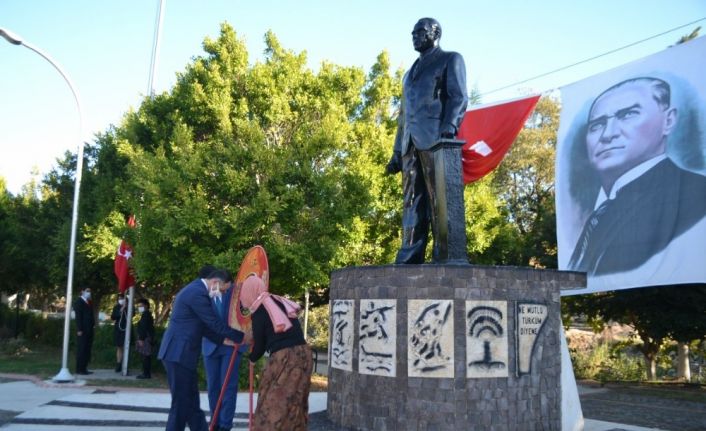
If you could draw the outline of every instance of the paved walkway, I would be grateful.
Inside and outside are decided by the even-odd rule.
[[[85,386],[85,382],[79,381],[72,384],[56,384],[27,377],[0,374],[0,430],[29,431],[92,430],[107,431],[164,430],[171,397],[167,390]],[[673,431],[706,430],[706,405],[697,402],[667,401],[654,397],[625,394],[605,388],[580,387],[580,394],[585,420],[585,431]],[[310,430],[325,431],[336,431],[345,429],[331,424],[326,417],[326,393],[318,392],[310,394]],[[248,393],[240,393],[234,423],[234,430],[247,430]],[[91,379],[116,379],[116,374],[111,370],[97,370]],[[202,392],[200,405],[207,406],[207,396]]]
[[[579,386],[579,394],[584,417],[606,421],[627,423],[639,426],[672,431],[706,431],[706,402],[702,402],[673,398],[665,398],[664,394],[657,396],[654,392],[629,386],[611,386],[605,387],[595,387]],[[704,389],[694,389],[694,393],[700,393],[703,400]],[[674,389],[683,395],[688,389]],[[629,429],[622,425],[623,429]]]

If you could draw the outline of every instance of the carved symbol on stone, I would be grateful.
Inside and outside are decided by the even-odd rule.
[[[331,325],[332,330],[330,351],[331,355],[330,362],[332,367],[352,371],[353,329],[353,300],[336,300],[332,302]]]
[[[496,308],[485,306],[479,306],[473,308],[467,315],[468,322],[470,327],[469,336],[480,339],[484,332],[488,332],[493,337],[497,338],[504,334],[504,330],[501,325],[502,319],[502,312]],[[495,361],[491,359],[490,340],[483,340],[483,358],[469,363],[470,367],[493,368],[505,368],[506,364],[502,361]]]
[[[441,377],[447,377],[449,368],[451,378],[453,374],[452,360],[453,352],[453,323],[450,317],[452,313],[452,301],[447,300],[439,301],[413,301],[409,303],[419,303],[417,308],[418,314],[414,315],[410,304],[410,318],[415,316],[410,322],[409,334],[410,332],[409,358],[411,362],[410,375]]]
[[[548,307],[544,304],[532,303],[517,303],[516,315],[517,329],[517,375],[529,374],[531,370],[532,356],[534,352],[537,340],[546,320]]]
[[[359,373],[387,376],[396,376],[396,300],[361,300],[360,307],[359,348]]]
[[[504,377],[508,376],[507,365],[508,361],[507,320],[506,314],[507,306],[506,301],[466,301],[466,325],[467,377],[472,378]]]

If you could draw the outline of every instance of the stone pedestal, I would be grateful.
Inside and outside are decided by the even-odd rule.
[[[328,404],[328,415],[333,422],[350,428],[366,430],[561,430],[560,289],[585,286],[585,274],[509,267],[493,267],[469,265],[392,265],[387,266],[346,268],[332,272],[330,289],[331,311]]]
[[[430,149],[434,156],[434,162],[436,199],[434,202],[438,219],[438,224],[434,239],[438,250],[437,263],[467,263],[467,256],[466,251],[467,247],[465,221],[464,189],[462,165],[462,147],[466,142],[462,140],[442,139]]]

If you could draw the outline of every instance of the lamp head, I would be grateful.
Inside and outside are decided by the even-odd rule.
[[[16,45],[22,45],[22,39],[18,36],[8,30],[4,29],[5,28],[0,28],[0,36],[1,36],[6,39],[9,43]]]

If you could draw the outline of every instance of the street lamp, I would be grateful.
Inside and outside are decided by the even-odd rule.
[[[53,377],[53,381],[62,383],[75,381],[73,377],[68,368],[68,355],[70,320],[70,315],[72,299],[72,289],[74,268],[75,248],[77,229],[78,208],[80,185],[82,173],[84,143],[84,119],[78,92],[72,84],[69,78],[58,64],[48,55],[39,49],[22,40],[20,37],[5,29],[0,28],[0,35],[11,44],[24,46],[33,51],[49,62],[60,74],[68,85],[74,97],[77,107],[79,115],[79,129],[80,141],[78,147],[72,215],[68,271],[66,293],[66,300],[64,330],[62,361],[62,366],[58,374]]]

